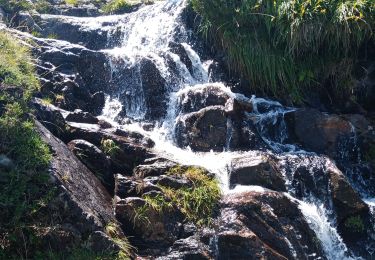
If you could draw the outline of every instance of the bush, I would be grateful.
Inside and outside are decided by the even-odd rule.
[[[250,83],[252,89],[277,96],[290,96],[296,101],[301,101],[304,95],[312,89],[322,87],[328,84],[332,87],[332,91],[343,96],[350,92],[352,78],[351,74],[360,46],[372,37],[374,22],[375,5],[373,0],[245,0],[241,1],[229,0],[191,0],[193,7],[203,18],[201,29],[205,36],[227,52],[229,67],[247,79]]]

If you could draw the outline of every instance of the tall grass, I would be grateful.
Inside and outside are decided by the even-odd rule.
[[[252,89],[279,96],[290,96],[296,101],[301,101],[306,94],[312,89],[331,85],[330,91],[341,94],[350,92],[352,78],[351,74],[360,46],[373,35],[375,5],[373,0],[244,0],[240,1],[232,0],[191,0],[193,7],[203,18],[201,29],[205,36],[227,52],[229,68],[239,73],[249,81]]]

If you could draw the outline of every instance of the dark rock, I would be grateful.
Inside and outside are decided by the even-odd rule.
[[[185,64],[186,68],[187,68],[191,75],[194,75],[192,62],[189,57],[183,45],[180,43],[171,42],[169,45],[170,51],[178,55],[182,63]]]
[[[107,56],[103,53],[89,50],[83,50],[80,54],[78,64],[78,71],[86,85],[91,92],[106,91],[108,90],[112,77],[112,73]]]
[[[177,240],[173,245],[170,250],[172,251],[166,255],[155,259],[159,260],[176,260],[180,259],[189,260],[206,260],[213,259],[208,247],[199,241],[198,237],[189,237],[189,238]]]
[[[152,162],[149,164],[145,164],[139,165],[134,169],[133,174],[135,176],[143,178],[151,176],[158,176],[163,175],[167,172],[172,168],[178,165],[178,164],[172,161],[167,160],[165,161],[158,161]]]
[[[108,32],[105,28],[92,28],[83,27],[81,23],[72,22],[72,18],[62,16],[40,15],[39,17],[35,18],[41,27],[41,31],[42,35],[47,39],[49,35],[53,35],[59,39],[70,42],[74,44],[80,44],[84,46],[89,49],[96,50],[102,49],[106,48]]]
[[[204,108],[199,111],[184,115],[176,125],[176,132],[177,142],[180,147],[185,147],[190,146],[195,151],[208,151],[212,150],[217,151],[222,151],[226,144],[227,134],[227,116],[222,106],[213,106],[212,107]]]
[[[143,58],[140,63],[140,69],[142,86],[145,99],[146,109],[147,107],[145,118],[153,120],[162,118],[166,115],[167,107],[167,102],[168,102],[166,94],[167,90],[165,84],[166,84],[165,80],[161,75],[159,71],[156,66],[152,60],[148,58]]]
[[[210,106],[224,106],[231,97],[229,94],[229,90],[226,91],[225,87],[219,84],[212,84],[210,85],[199,85],[197,86],[182,92],[179,96],[179,103],[180,109],[182,113],[189,113],[198,111],[203,108]]]
[[[90,236],[87,242],[87,244],[95,253],[102,254],[108,252],[117,252],[121,251],[121,248],[115,243],[113,241],[107,234],[101,231],[94,231]]]
[[[324,114],[314,109],[300,109],[287,114],[287,119],[292,129],[292,131],[295,135],[297,142],[301,143],[305,148],[319,153],[324,153],[334,158],[339,157],[340,144],[343,140],[348,139],[353,136],[353,130],[351,124],[347,121],[336,115],[330,115]]]
[[[139,195],[139,193],[137,189],[139,186],[139,182],[134,181],[133,178],[124,176],[120,174],[116,174],[115,177],[115,196],[116,196],[121,199],[129,197],[134,197],[138,195]]]
[[[310,255],[315,254],[315,256],[324,258],[324,254],[315,233],[310,229],[304,217],[300,212],[297,204],[289,200],[286,196],[281,193],[275,192],[248,192],[238,194],[228,195],[223,200],[221,213],[219,219],[219,228],[217,236],[218,259],[256,259],[260,257],[266,257],[270,259],[308,259]]]
[[[52,227],[43,228],[43,230],[38,231],[41,235],[39,238],[41,242],[41,247],[50,249],[52,248],[59,251],[64,250],[70,249],[71,250],[78,245],[82,243],[82,236],[80,232],[71,224],[67,224],[59,225],[59,224]]]
[[[82,110],[77,109],[73,112],[68,114],[65,118],[66,121],[73,122],[82,123],[95,124],[99,122],[99,120],[91,114],[87,112],[83,112]]]
[[[113,175],[111,171],[111,165],[110,161],[107,157],[99,148],[92,144],[84,140],[76,140],[70,141],[67,145],[70,150],[93,172],[103,184],[111,194],[114,188],[114,179]]]
[[[230,186],[233,187],[236,185],[256,185],[271,189],[278,191],[286,191],[285,182],[283,176],[277,168],[276,162],[271,158],[264,155],[260,155],[256,157],[242,157],[232,160],[230,170]]]
[[[147,205],[145,200],[138,198],[126,198],[128,199],[121,200],[116,203],[116,215],[125,231],[133,236],[133,243],[138,246],[143,245],[146,243],[148,248],[157,248],[169,246],[173,244],[173,242],[177,240],[181,230],[182,214],[175,210],[174,209],[166,210],[159,212]],[[143,212],[144,215],[137,214],[141,208],[146,206],[146,212]]]
[[[192,186],[192,184],[189,180],[181,178],[179,178],[176,176],[161,175],[159,178],[158,185],[164,186],[167,187],[174,189],[179,189],[185,187],[185,188],[187,187],[188,188]]]
[[[65,138],[66,130],[65,126],[66,126],[64,117],[63,116],[60,109],[50,104],[47,104],[43,102],[43,100],[36,98],[35,97],[32,101],[32,105],[36,112],[35,114],[37,119],[50,131],[56,136],[64,140]]]
[[[100,127],[100,128],[104,129],[108,129],[113,127],[112,124],[104,120],[100,120],[99,119],[98,124]]]
[[[105,102],[105,95],[103,91],[98,91],[100,92],[96,92],[92,95],[91,100],[90,107],[91,107],[90,111],[91,111],[95,114],[100,114],[103,108],[104,108]]]

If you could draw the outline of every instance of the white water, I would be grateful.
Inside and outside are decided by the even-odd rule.
[[[170,0],[145,7],[128,17],[115,17],[115,19],[124,19],[124,24],[119,22],[123,36],[119,47],[112,49],[104,50],[111,58],[112,67],[113,71],[121,71],[122,67],[132,68],[144,57],[151,59],[159,70],[169,89],[169,104],[167,116],[163,121],[159,122],[153,131],[145,131],[139,123],[135,123],[117,126],[122,128],[140,132],[154,140],[155,144],[155,152],[162,154],[180,163],[201,166],[216,174],[221,184],[224,194],[247,191],[266,192],[265,188],[257,186],[237,186],[233,189],[229,188],[228,168],[234,158],[246,156],[251,160],[259,157],[259,152],[255,151],[237,152],[232,151],[214,152],[193,152],[190,148],[183,149],[176,146],[173,140],[173,129],[180,115],[176,105],[180,97],[189,91],[201,92],[208,84],[208,73],[206,65],[213,61],[202,61],[191,45],[187,42],[189,33],[179,21],[182,11],[185,6],[184,1]],[[213,83],[232,98],[240,99],[253,105],[254,111],[248,115],[249,120],[255,120],[257,128],[263,139],[270,146],[270,152],[283,153],[283,159],[306,153],[293,145],[285,144],[287,137],[287,130],[284,120],[284,115],[294,109],[283,107],[280,103],[259,98],[254,96],[250,98],[234,93],[222,83]],[[353,259],[348,256],[348,250],[328,217],[326,210],[322,204],[316,200],[298,201],[289,195],[292,200],[296,201],[310,226],[314,230],[322,245],[328,259]],[[131,105],[125,104],[128,108],[127,115],[141,120],[144,116],[146,107],[143,100],[142,83],[136,78],[140,75],[131,75],[130,79],[119,82],[121,92],[107,98],[102,116],[114,123],[123,106],[118,96],[126,92],[129,97]],[[192,63],[194,73],[190,73],[185,64],[180,61],[180,57],[169,50],[169,43],[176,40],[175,33],[179,34],[178,38],[185,50]],[[178,74],[173,74],[170,69],[166,57],[170,58],[176,63]],[[98,26],[89,21],[84,26]]]

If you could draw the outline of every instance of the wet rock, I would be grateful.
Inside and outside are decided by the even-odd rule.
[[[193,66],[192,62],[189,57],[183,45],[180,43],[171,42],[169,45],[170,51],[178,55],[182,63],[185,64],[186,68],[187,68],[191,75],[195,75],[193,73]]]
[[[100,120],[98,121],[98,125],[99,125],[101,129],[108,129],[113,128],[112,124],[104,120]]]
[[[41,27],[41,31],[44,37],[48,38],[49,35],[53,35],[58,39],[70,42],[74,44],[79,44],[89,49],[96,50],[102,49],[106,48],[108,32],[106,27],[104,26],[100,28],[91,28],[87,26],[82,25],[82,19],[80,22],[76,22],[76,18],[72,17],[57,16],[51,15],[40,15],[36,20]]]
[[[173,242],[177,240],[181,230],[181,222],[183,219],[181,213],[180,213],[174,209],[169,209],[159,212],[146,205],[146,200],[139,198],[134,198],[130,197],[123,200],[117,201],[115,210],[117,218],[118,218],[127,234],[130,234],[134,236],[132,240],[135,245],[141,245],[146,243],[148,248],[157,248],[169,246],[173,244]],[[142,209],[146,209],[145,213]]]
[[[255,185],[278,191],[286,191],[285,182],[283,176],[277,168],[277,163],[271,158],[267,156],[263,155],[259,155],[255,157],[243,157],[234,159],[231,163],[229,179],[230,179],[230,186],[233,187],[236,185]]]
[[[96,115],[101,113],[102,109],[104,108],[105,102],[105,95],[103,91],[98,91],[100,92],[96,92],[91,96],[90,109],[89,111],[91,111]]]
[[[189,237],[189,238],[177,240],[173,245],[170,250],[171,252],[164,256],[158,257],[155,259],[160,260],[184,259],[197,260],[206,260],[213,259],[213,258],[209,250],[208,246],[199,241],[200,240],[196,237]]]
[[[123,199],[129,197],[133,197],[145,195],[150,192],[160,192],[161,190],[159,187],[152,182],[148,181],[148,180],[135,177],[130,177],[124,176],[120,174],[116,174],[115,177],[115,194],[118,198]]]
[[[36,98],[35,97],[32,101],[32,105],[35,110],[35,114],[37,119],[50,131],[56,136],[64,140],[65,138],[66,131],[65,126],[65,120],[62,114],[60,109],[50,104],[46,104],[43,100]]]
[[[340,171],[336,170],[332,170],[330,173],[330,186],[332,194],[332,200],[337,216],[338,227],[339,231],[342,231],[344,240],[348,241],[352,241],[354,237],[352,235],[350,231],[345,228],[345,222],[348,218],[353,217],[357,217],[362,220],[366,219],[369,212],[369,208],[361,199],[359,195],[352,187],[345,177]]]
[[[148,165],[146,161],[146,163],[138,166],[134,169],[133,174],[135,176],[145,178],[145,177],[154,176],[160,176],[165,174],[172,168],[178,165],[178,164],[172,161],[168,160],[163,160],[159,161],[157,160],[155,161],[151,161]]]
[[[78,72],[82,77],[85,84],[90,90],[92,92],[107,91],[109,86],[109,81],[111,83],[112,73],[107,56],[104,53],[95,51],[87,50],[83,50],[80,54],[78,64]]]
[[[297,142],[301,143],[305,148],[319,153],[324,153],[334,158],[339,157],[340,146],[341,142],[348,139],[353,136],[353,130],[351,124],[347,121],[336,115],[329,115],[319,112],[318,110],[306,108],[307,109],[300,109],[287,114],[287,119],[292,129],[292,131],[295,135]]]
[[[14,25],[17,25],[14,27],[19,27],[19,28],[29,32],[34,31],[39,32],[43,31],[42,30],[36,22],[31,14],[27,11],[20,11],[12,18]]]
[[[99,148],[92,144],[84,140],[78,140],[74,140],[70,141],[67,145],[70,150],[94,173],[107,189],[111,194],[114,188],[114,179],[113,175],[111,171],[111,162],[107,157]]]
[[[153,120],[163,118],[166,114],[168,101],[166,95],[167,90],[165,84],[166,84],[165,80],[161,75],[159,71],[154,63],[151,59],[147,58],[143,58],[140,63],[140,70],[142,86],[145,99],[145,103],[147,108],[145,118]]]
[[[158,186],[159,185],[167,187],[174,189],[178,189],[183,188],[183,187],[188,188],[192,186],[192,184],[189,180],[185,179],[179,178],[176,176],[161,175],[159,178],[158,182]]]
[[[225,146],[227,137],[227,116],[222,106],[212,106],[210,107],[204,108],[199,111],[184,115],[176,125],[176,132],[177,142],[180,147],[185,147],[190,146],[195,151],[208,151],[212,150],[217,151],[222,151]]]
[[[68,114],[65,118],[66,121],[72,122],[83,123],[94,124],[98,123],[99,120],[91,114],[87,112],[83,112],[82,110],[77,109],[73,112]]]
[[[195,112],[203,108],[210,106],[215,106],[219,105],[224,106],[231,97],[228,90],[225,89],[222,85],[216,84],[210,85],[199,85],[181,93],[179,96],[179,103],[180,109],[182,113],[188,113]]]
[[[222,208],[219,219],[218,242],[217,241],[218,255],[219,259],[255,259],[265,257],[272,259],[308,259],[310,255],[315,254],[315,256],[325,258],[318,239],[315,234],[309,227],[304,217],[299,210],[297,204],[293,202],[281,193],[275,192],[247,192],[232,195],[228,195],[223,199]]]

